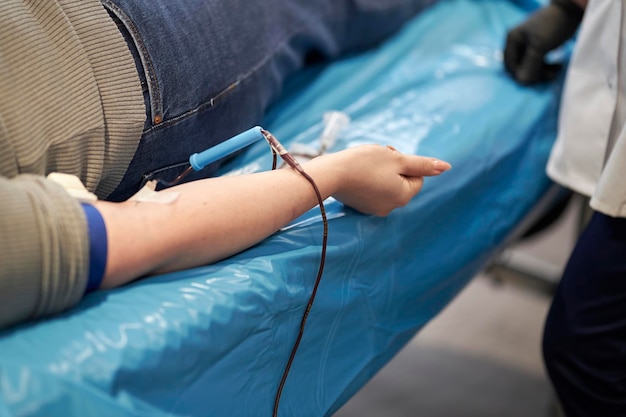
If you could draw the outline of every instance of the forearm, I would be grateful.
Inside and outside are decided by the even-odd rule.
[[[121,204],[98,202],[97,207],[105,220],[109,241],[107,265],[102,287],[107,288],[120,285],[141,276],[177,270],[214,262],[232,255],[257,243],[317,204],[317,200],[311,184],[301,175],[290,169],[280,170],[235,177],[223,177],[184,184],[162,192],[175,192],[180,195],[172,204],[126,202]],[[305,169],[315,180],[324,199],[336,190],[336,176],[326,166],[313,161]]]
[[[108,257],[102,288],[114,287],[145,275],[178,270],[218,261],[252,246],[316,205],[318,201],[311,183],[299,173],[291,169],[280,169],[243,176],[222,177],[198,181],[174,187],[160,193],[178,193],[177,199],[171,204],[129,202],[121,203],[96,202],[105,223],[108,237]],[[323,199],[331,195],[360,212],[384,216],[394,209],[408,203],[421,189],[424,176],[438,175],[450,168],[449,163],[413,155],[403,155],[392,148],[376,145],[365,145],[316,158],[303,165],[306,172],[315,182]]]

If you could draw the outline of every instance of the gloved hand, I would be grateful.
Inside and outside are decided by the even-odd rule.
[[[530,15],[527,20],[509,31],[507,36],[504,54],[504,64],[507,71],[519,82],[523,84],[531,84],[551,80],[555,78],[561,68],[560,64],[549,64],[545,62],[545,55],[550,51],[557,48],[574,35],[582,19],[584,10],[570,0],[552,0],[550,4]]]

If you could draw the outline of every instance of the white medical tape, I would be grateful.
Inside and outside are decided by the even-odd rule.
[[[130,201],[147,202],[151,203],[166,204],[170,204],[177,200],[181,193],[175,192],[162,192],[156,191],[157,181],[153,180],[148,182],[135,194],[128,200]]]

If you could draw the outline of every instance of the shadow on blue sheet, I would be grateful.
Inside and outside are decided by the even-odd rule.
[[[264,125],[286,144],[315,142],[322,128],[322,113],[331,109],[347,111],[354,121],[337,142],[336,149],[367,142],[390,144],[402,151],[434,156],[451,162],[454,169],[437,178],[427,178],[422,193],[408,205],[385,218],[361,216],[331,199],[327,201],[330,224],[328,258],[320,289],[281,401],[280,416],[330,416],[356,392],[467,284],[550,185],[543,171],[554,135],[560,82],[528,89],[518,86],[502,71],[502,51],[506,30],[524,17],[526,11],[508,0],[450,0],[431,8],[379,49],[334,63],[293,82],[284,101],[273,109]],[[289,354],[318,267],[322,227],[318,211],[314,209],[264,242],[226,261],[214,265],[146,279],[117,290],[92,294],[68,314],[5,332],[0,338],[0,416],[270,416],[277,385]],[[258,143],[227,168],[235,173],[270,169],[271,159],[267,145]]]

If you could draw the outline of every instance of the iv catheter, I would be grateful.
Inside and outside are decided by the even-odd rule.
[[[189,158],[189,167],[172,181],[167,181],[160,179],[158,181],[167,186],[171,186],[177,184],[193,170],[200,171],[208,165],[233,153],[257,141],[265,138],[262,132],[262,127],[255,126],[229,139],[202,152],[192,154]]]

